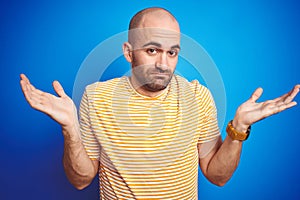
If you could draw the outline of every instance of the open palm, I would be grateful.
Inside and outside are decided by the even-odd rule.
[[[297,104],[294,100],[295,96],[299,93],[300,85],[296,85],[291,91],[275,99],[262,102],[259,103],[255,102],[259,99],[263,92],[262,88],[259,88],[255,90],[255,91],[250,98],[250,99],[243,103],[238,109],[236,113],[236,117],[239,119],[238,121],[247,127],[258,121],[259,121],[269,116],[276,114],[294,106]]]
[[[77,119],[77,114],[76,107],[74,103],[70,97],[66,95],[62,87],[58,81],[53,81],[53,87],[58,96],[53,95],[35,88],[30,82],[28,78],[23,74],[21,74],[20,77],[21,78],[20,82],[23,93],[26,99],[31,107],[44,113],[48,115],[57,122],[63,126],[72,125]]]

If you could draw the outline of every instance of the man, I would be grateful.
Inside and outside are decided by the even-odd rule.
[[[255,103],[262,94],[262,89],[258,88],[247,101],[242,104],[237,110],[234,118],[228,125],[226,139],[222,141],[217,124],[217,115],[215,105],[209,90],[196,81],[190,82],[179,76],[173,74],[176,66],[180,49],[180,29],[178,23],[172,14],[161,8],[148,8],[137,13],[131,20],[129,29],[128,40],[123,46],[124,55],[127,61],[131,63],[132,71],[131,77],[116,78],[105,82],[98,82],[87,86],[82,98],[80,109],[80,124],[77,117],[77,112],[73,102],[65,93],[60,83],[54,80],[53,85],[58,97],[36,89],[22,73],[20,82],[23,92],[27,100],[32,107],[47,114],[61,125],[64,138],[64,153],[63,162],[66,174],[71,183],[78,189],[83,189],[89,185],[97,173],[99,173],[100,195],[102,199],[197,199],[197,188],[198,162],[203,173],[208,180],[217,185],[222,186],[230,179],[238,165],[243,141],[247,139],[252,124],[264,118],[296,105],[293,100],[299,91],[300,85],[296,85],[289,93],[275,99],[260,103]]]

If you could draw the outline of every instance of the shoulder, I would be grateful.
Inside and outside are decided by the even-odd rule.
[[[210,94],[210,92],[208,88],[200,83],[199,82],[199,81],[195,79],[196,80],[189,81],[185,78],[181,76],[177,75],[174,75],[174,78],[178,84],[178,85],[186,88],[187,87],[192,90],[194,91],[194,93],[199,95],[200,94]]]
[[[200,83],[199,82],[198,80],[194,80],[190,82],[192,88],[193,87],[195,89],[195,93],[198,95],[207,95],[211,96],[211,93],[209,89],[205,86]]]
[[[193,93],[193,97],[194,97],[197,103],[203,107],[210,106],[215,107],[214,99],[210,90],[205,86],[198,82],[200,81],[196,80],[189,81],[183,77],[179,76],[180,75],[175,75],[174,77],[176,80],[179,86],[179,88],[182,88],[182,90],[187,91],[187,89]]]
[[[108,99],[111,99],[113,94],[114,94],[116,89],[123,87],[126,85],[127,77],[123,76],[123,77],[116,78],[105,81],[97,82],[95,82],[86,86],[83,94],[83,98],[87,99],[87,101],[91,103],[92,102],[96,101],[103,102]]]
[[[95,82],[86,86],[85,91],[85,92],[89,94],[92,93],[99,92],[100,90],[104,92],[104,91],[108,91],[110,90],[121,83],[122,82],[126,81],[126,77],[124,75],[123,77],[115,78],[105,81],[101,81]]]

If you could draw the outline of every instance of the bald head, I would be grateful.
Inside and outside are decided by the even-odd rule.
[[[150,40],[152,36],[155,37],[165,38],[167,40],[172,40],[173,35],[177,36],[180,32],[179,24],[173,15],[168,11],[162,8],[154,7],[152,8],[147,8],[136,13],[132,18],[130,22],[128,36],[128,40],[130,44],[134,45],[142,40]],[[140,45],[135,47],[140,49]]]
[[[129,25],[129,30],[137,28],[144,28],[149,27],[173,29],[176,31],[179,31],[179,25],[175,17],[167,10],[162,8],[154,7],[152,8],[147,8],[136,13],[132,18]]]

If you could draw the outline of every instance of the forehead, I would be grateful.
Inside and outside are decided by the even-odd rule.
[[[180,32],[168,29],[158,28],[139,28],[137,29],[133,29],[129,31],[129,42],[134,48],[135,49],[139,48],[143,48],[144,45],[150,42],[154,42],[160,44],[162,48],[169,48],[175,45],[180,45]]]

